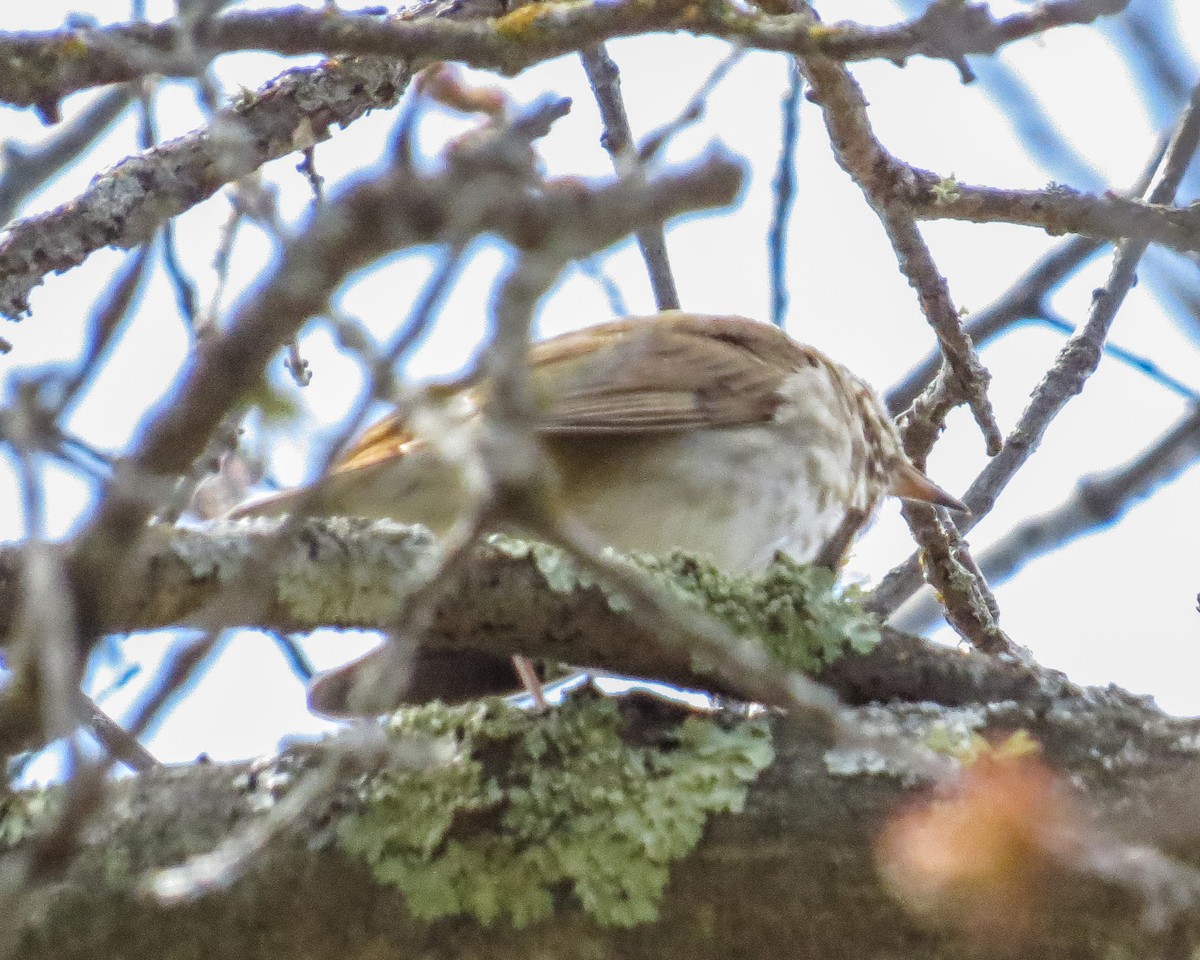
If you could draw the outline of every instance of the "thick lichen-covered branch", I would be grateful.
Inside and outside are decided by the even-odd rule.
[[[733,721],[694,716],[661,731],[653,742],[640,742],[639,710],[600,699],[535,718],[493,701],[450,709],[437,705],[400,711],[388,722],[393,735],[428,737],[444,745],[450,759],[432,770],[378,776],[364,788],[356,809],[337,826],[338,841],[348,853],[369,863],[376,879],[402,892],[409,911],[420,920],[467,916],[489,926],[500,922],[521,929],[552,917],[562,889],[603,927],[629,928],[656,921],[672,864],[694,850],[711,815],[742,812],[750,784],[773,759],[768,725],[762,721]]]
[[[385,630],[393,624],[401,598],[420,586],[436,564],[435,543],[423,530],[385,522],[313,519],[289,529],[280,544],[277,521],[215,525],[203,531],[153,527],[125,571],[131,589],[118,604],[97,609],[95,627],[106,634],[178,626],[213,627],[239,624],[286,632],[333,626]],[[957,704],[1030,696],[1038,681],[1026,668],[927,644],[919,639],[884,631],[882,642],[873,623],[832,590],[827,571],[780,562],[763,579],[731,580],[704,564],[679,556],[662,560],[645,557],[629,568],[761,644],[780,664],[815,672],[847,701],[911,699]],[[541,545],[501,539],[480,547],[456,572],[435,612],[421,654],[460,673],[465,694],[474,652],[501,666],[515,653],[716,690],[728,689],[709,665],[693,661],[685,646],[666,644],[620,600],[556,551]],[[18,589],[19,548],[0,548],[0,646],[11,641]]]
[[[24,931],[19,958],[194,957],[198,945],[232,960],[293,954],[315,960],[436,954],[445,957],[778,957],[781,942],[800,959],[979,957],[979,942],[903,912],[877,874],[873,840],[899,804],[921,792],[887,756],[851,746],[835,747],[800,716],[748,721],[735,714],[688,718],[676,707],[641,698],[616,704],[584,700],[535,719],[485,705],[456,710],[435,707],[400,714],[387,733],[429,757],[425,770],[364,761],[357,776],[342,778],[263,849],[253,869],[227,888],[169,907],[144,896],[147,877],[209,851],[229,834],[265,817],[300,784],[326,748],[312,745],[250,764],[208,764],[158,771],[117,783],[63,881],[45,895],[43,914]],[[964,759],[990,748],[1040,751],[1046,763],[1069,774],[1095,818],[1139,837],[1169,835],[1180,879],[1200,849],[1194,828],[1195,722],[1166,718],[1144,702],[1114,692],[1065,689],[1034,710],[1011,702],[960,710],[914,705],[858,710],[862,727],[896,731],[916,749]],[[1197,919],[1180,884],[1151,893],[1115,879],[1047,864],[1051,880],[1034,903],[1042,923],[1020,931],[1027,956],[1095,958],[1156,953],[1164,944],[1196,943]],[[0,833],[8,845],[29,843],[55,799],[36,795],[6,802]],[[1156,930],[1144,923],[1145,909],[1166,906],[1172,923]]]
[[[97,629],[107,632],[152,629],[173,625],[217,627],[248,625],[283,631],[310,630],[326,626],[386,629],[394,623],[406,597],[421,589],[438,566],[436,545],[424,530],[390,523],[334,519],[281,527],[279,521],[225,524],[204,532],[152,527],[125,573],[132,586],[116,602],[95,611]],[[476,651],[502,658],[517,653],[683,684],[723,688],[715,665],[696,661],[685,646],[669,645],[638,621],[628,602],[570,561],[561,551],[539,544],[495,538],[449,575],[422,650],[428,652]],[[840,595],[829,570],[779,560],[762,578],[730,578],[702,562],[678,554],[668,558],[636,557],[625,561],[672,597],[707,612],[741,636],[755,640],[781,667],[816,672],[850,650],[865,654],[880,640],[877,624],[860,610],[851,595]],[[19,585],[2,574],[19,569],[16,550],[0,555],[0,599]],[[0,642],[7,639],[14,623],[0,611]]]

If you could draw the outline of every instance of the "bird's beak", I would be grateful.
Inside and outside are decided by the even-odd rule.
[[[908,461],[901,459],[892,470],[890,493],[899,498],[924,502],[940,506],[966,514],[970,513],[966,505],[941,488]]]

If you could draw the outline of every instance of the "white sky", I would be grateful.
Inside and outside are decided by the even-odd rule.
[[[1085,683],[1116,682],[1177,712],[1200,713],[1197,537],[1200,470],[1195,469],[1130,512],[1125,521],[1033,563],[997,591],[1005,629],[1046,663]],[[820,347],[884,390],[926,352],[932,338],[872,212],[830,155],[818,110],[804,105],[798,167],[799,189],[789,242],[790,333]],[[766,245],[786,61],[777,55],[748,54],[715,91],[706,118],[675,141],[666,159],[682,163],[717,141],[755,165],[738,209],[672,224],[667,238],[684,308],[767,317],[768,300]],[[856,65],[879,137],[901,159],[974,183],[1037,188],[1053,177],[1029,156],[982,86],[962,86],[952,65],[915,59],[904,70],[883,62]],[[1068,28],[1006,48],[1002,61],[1023,75],[1063,135],[1115,190],[1137,178],[1158,134],[1120,59],[1097,29]],[[969,539],[980,549],[1022,517],[1048,509],[1069,495],[1076,477],[1126,462],[1184,412],[1185,401],[1107,356],[1095,378],[1054,424],[1040,450]],[[310,733],[322,725],[303,710],[303,692],[268,639],[242,633],[147,743],[162,759],[231,758],[272,750],[281,737]],[[131,329],[71,425],[94,444],[119,451],[127,444],[147,406],[167,391],[189,345],[165,279],[157,272]],[[1038,232],[1017,227],[932,223],[922,227],[958,304],[981,309],[1056,241]],[[672,119],[727,49],[723,44],[683,36],[613,42],[636,135]],[[122,256],[107,250],[34,292],[32,318],[0,330],[16,347],[0,364],[0,384],[11,370],[73,359],[90,306]],[[573,96],[575,108],[539,146],[552,172],[606,177],[611,167],[599,144],[599,120],[577,60],[566,57],[509,80],[480,76],[522,102],[549,93]],[[316,373],[308,389],[288,387],[303,410],[274,461],[278,477],[302,482],[308,460],[356,396],[362,384],[353,362],[334,354],[325,330],[314,324],[301,347]],[[408,364],[414,377],[441,375],[461,367],[481,334],[487,303],[505,255],[494,245],[480,242],[437,327]],[[1024,326],[983,352],[994,379],[992,397],[1003,430],[1010,428],[1063,340],[1057,332]],[[1200,388],[1198,353],[1143,284],[1132,291],[1115,324],[1112,342],[1152,358],[1171,374]],[[390,259],[346,288],[339,304],[382,338],[403,318],[431,264],[420,254]],[[395,113],[374,114],[319,147],[316,162],[330,189],[382,155]],[[178,218],[182,259],[205,301],[212,289],[211,256],[228,204],[218,196]],[[136,150],[135,124],[127,118],[79,164],[29,201],[24,213],[42,211],[77,194],[94,173]],[[951,491],[961,492],[986,461],[971,417],[959,410],[930,462],[930,474]],[[598,284],[578,271],[567,273],[539,318],[546,336],[611,316]],[[850,575],[870,582],[910,553],[911,541],[892,504],[856,548]],[[128,15],[125,2],[67,3],[12,4],[0,19],[3,29],[52,28],[76,8],[107,22]],[[54,467],[46,472],[53,535],[65,535],[89,512],[86,484]],[[604,259],[633,313],[654,309],[638,256],[626,242]],[[262,54],[220,59],[217,71],[228,92],[259,86],[288,63]],[[1065,318],[1080,323],[1109,266],[1104,255],[1063,287],[1052,302]],[[158,101],[162,138],[177,136],[204,122],[186,85],[169,84]],[[270,261],[271,243],[251,228],[237,242],[229,304]],[[299,223],[309,203],[308,187],[289,157],[268,167],[286,217]],[[326,631],[306,645],[318,666],[330,666],[361,651],[369,638]],[[468,122],[432,112],[421,125],[421,144],[431,152]],[[881,1],[839,4],[837,15],[880,24],[901,18],[895,7]],[[143,634],[120,644],[124,659],[152,662],[164,647],[164,636]],[[31,113],[4,113],[4,135],[25,141],[45,133]],[[1163,11],[1176,10],[1195,57],[1200,7],[1163,1]],[[146,672],[104,703],[119,716],[150,679]],[[16,486],[7,462],[0,460],[0,502],[16,503]],[[20,538],[20,517],[0,510],[0,541]],[[100,667],[95,687],[106,688],[113,671]],[[151,16],[167,16],[169,4],[151,2]],[[87,95],[66,102],[66,115],[80,108]],[[993,4],[998,15],[1025,5]]]

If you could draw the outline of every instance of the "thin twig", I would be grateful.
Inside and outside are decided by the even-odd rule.
[[[1105,342],[1103,349],[1104,354],[1145,376],[1148,380],[1191,403],[1200,403],[1200,389],[1175,377],[1150,358],[1112,343]],[[1035,322],[1070,336],[1076,332],[1077,327],[1062,317],[1051,315],[1035,318]]]
[[[962,498],[972,513],[960,522],[964,533],[990,512],[1001,492],[1038,447],[1049,425],[1073,397],[1079,394],[1099,363],[1108,332],[1119,308],[1136,278],[1136,264],[1149,243],[1143,239],[1129,239],[1118,244],[1106,286],[1096,291],[1086,323],[1069,338],[1035,392],[1000,453],[981,471]],[[1200,143],[1200,89],[1198,85],[1176,127],[1155,184],[1149,192],[1148,203],[1169,204]],[[868,606],[885,617],[899,608],[921,585],[920,561],[916,554],[889,572],[873,593]]]
[[[813,88],[813,99],[820,104],[838,162],[856,182],[880,220],[895,253],[900,269],[916,292],[925,317],[936,334],[944,360],[941,372],[905,415],[902,432],[905,451],[915,464],[922,467],[931,447],[943,429],[947,413],[960,403],[967,403],[984,438],[989,455],[999,451],[1003,439],[986,392],[989,378],[962,326],[948,288],[898,188],[909,176],[908,168],[889,154],[874,136],[861,89],[843,65],[819,56],[802,59],[800,64]],[[950,624],[977,649],[1026,659],[1029,655],[1000,630],[995,599],[970,556],[967,546],[943,510],[941,517],[932,506],[910,503],[903,505],[904,516],[927,561],[922,571],[942,597]]]
[[[104,748],[108,756],[123,763],[135,772],[143,772],[161,765],[157,758],[107,713],[90,697],[80,691],[79,696],[79,710],[97,740]]]
[[[146,277],[150,259],[148,247],[143,246],[131,255],[100,298],[98,307],[94,309],[87,325],[84,346],[79,363],[64,385],[55,412],[55,419],[60,419],[71,412],[79,398],[84,394],[103,365],[103,361],[109,349],[117,339],[124,324],[130,317],[132,307]]]
[[[185,641],[172,651],[165,665],[160,669],[153,685],[144,696],[126,727],[129,737],[137,739],[150,728],[163,709],[209,657],[222,638],[222,633],[215,631],[209,631],[201,636]]]
[[[316,672],[304,650],[292,635],[278,631],[268,631],[269,635],[283,654],[293,672],[302,682],[307,683],[312,680]]]
[[[1135,504],[1148,496],[1157,488],[1169,483],[1195,464],[1200,455],[1200,405],[1196,405],[1143,452],[1128,462],[1114,469],[1082,478],[1069,498],[1051,510],[1020,522],[979,555],[978,564],[989,582],[997,584],[1008,580],[1031,561],[1061,548],[1103,527],[1116,522]],[[922,591],[896,613],[891,622],[898,629],[913,632],[923,632],[934,627],[941,614],[941,608],[931,594]]]
[[[0,226],[9,222],[24,199],[61,171],[63,167],[75,161],[90,145],[103,135],[128,106],[131,100],[131,91],[128,84],[97,94],[78,115],[58,128],[42,142],[32,147],[8,141],[3,146],[3,173],[0,177]]]
[[[1068,239],[1038,261],[1010,285],[1007,290],[988,306],[969,315],[964,324],[964,331],[978,348],[996,336],[1022,320],[1039,317],[1045,310],[1045,303],[1049,294],[1100,250],[1104,243],[1090,238],[1076,236]],[[943,354],[936,348],[885,395],[889,410],[895,417],[907,409],[932,382],[943,362]]]
[[[979,348],[1004,331],[1024,320],[1042,320],[1052,316],[1048,300],[1051,293],[1104,246],[1103,241],[1083,236],[1072,236],[1040,259],[989,306],[970,315],[964,324],[964,331]],[[933,381],[943,361],[942,351],[936,349],[887,394],[888,409],[895,417],[906,410]],[[1160,136],[1137,181],[1125,195],[1136,198],[1145,194],[1167,148],[1169,136]]]
[[[605,269],[598,256],[594,256],[581,259],[578,264],[580,271],[590,278],[599,285],[608,302],[610,311],[614,317],[620,317],[628,315],[629,311],[619,286],[611,275]]]
[[[647,135],[638,148],[637,157],[640,164],[649,164],[673,138],[703,117],[707,103],[712,93],[730,71],[746,55],[746,49],[740,45],[734,45],[728,54],[716,65],[677,116]]]
[[[913,171],[890,154],[876,138],[870,123],[862,90],[842,65],[820,56],[800,61],[811,87],[812,98],[819,104],[840,166],[853,178],[880,219],[895,252],[902,272],[916,292],[923,312],[954,375],[944,381],[953,399],[966,401],[991,453],[999,449],[1002,437],[986,394],[989,376],[980,363],[969,338],[964,334],[959,313],[909,210],[904,188]],[[923,459],[940,423],[920,436],[905,437],[910,455]]]
[[[187,275],[179,258],[175,237],[175,226],[173,221],[165,220],[159,235],[163,266],[173,291],[178,309],[192,335],[196,334],[198,327],[198,296],[194,283]],[[157,144],[159,137],[155,107],[156,85],[152,78],[145,78],[139,86],[137,98],[139,110],[139,142],[144,151],[149,151]]]
[[[781,103],[782,124],[780,152],[773,186],[775,190],[771,224],[768,237],[771,296],[771,322],[781,330],[785,327],[788,302],[788,290],[786,274],[786,247],[788,222],[795,198],[796,180],[796,159],[800,127],[800,110],[803,99],[804,77],[798,63],[794,59],[789,61],[788,89]]]
[[[621,91],[619,69],[601,44],[581,51],[580,56],[600,111],[604,129],[601,142],[611,157],[614,169],[621,177],[632,173],[638,162],[627,114]],[[647,270],[657,308],[661,310],[678,309],[680,304],[667,252],[664,230],[660,225],[637,232],[637,240]]]

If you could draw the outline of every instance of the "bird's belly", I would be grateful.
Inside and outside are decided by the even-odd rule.
[[[810,561],[838,529],[844,515],[845,492],[841,489],[848,467],[840,451],[783,444],[774,428],[759,427],[708,431],[674,437],[657,436],[634,440],[573,440],[572,462],[587,463],[587,468],[563,475],[564,499],[570,512],[603,540],[619,549],[664,554],[677,547],[704,557],[732,573],[765,569],[779,549],[802,561]],[[579,447],[589,444],[596,448],[590,455]]]

